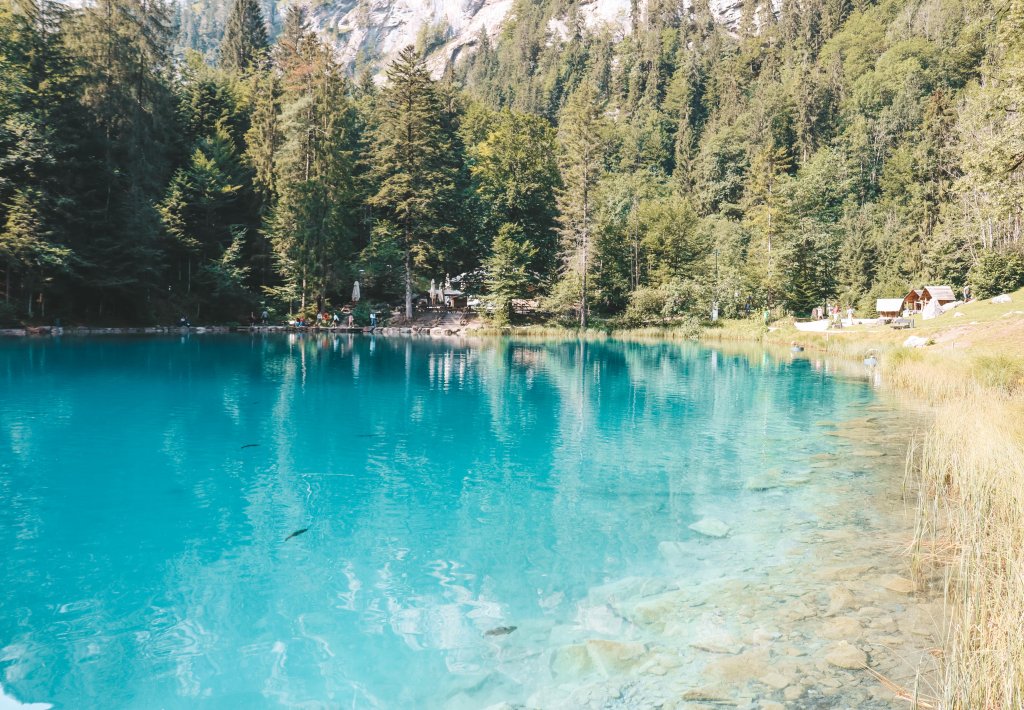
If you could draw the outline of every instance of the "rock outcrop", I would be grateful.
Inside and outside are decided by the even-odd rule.
[[[513,10],[514,0],[327,0],[311,8],[311,20],[318,32],[337,49],[339,58],[349,66],[363,61],[379,68],[405,46],[424,40],[431,48],[427,62],[435,75],[440,75],[447,67],[474,50],[483,34],[494,41]],[[644,22],[648,0],[580,0],[579,9],[581,18],[588,27],[609,25],[622,34],[629,33],[633,25],[633,5],[641,16],[636,20]],[[742,0],[710,0],[716,20],[734,30],[739,22]],[[559,34],[563,18],[553,18],[549,27],[553,37]],[[288,1],[282,0],[277,7],[276,13],[282,16]]]

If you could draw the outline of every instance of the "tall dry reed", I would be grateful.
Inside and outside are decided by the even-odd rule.
[[[903,354],[893,358],[888,375],[892,384],[924,396],[936,404],[935,422],[913,450],[911,466],[921,486],[917,544],[918,564],[942,567],[948,615],[943,652],[943,677],[939,692],[942,707],[952,710],[1019,710],[1024,707],[1024,407],[1020,361],[1005,356],[945,358]]]

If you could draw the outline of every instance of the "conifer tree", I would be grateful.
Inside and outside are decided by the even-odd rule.
[[[580,328],[586,328],[588,317],[588,299],[593,255],[594,189],[605,170],[606,154],[606,125],[603,113],[603,106],[590,85],[584,84],[570,98],[562,115],[559,129],[560,159],[563,186],[557,195],[560,230],[563,248],[563,278],[570,280],[579,297],[577,307]]]
[[[309,31],[302,8],[291,8],[286,19],[285,42],[278,46],[278,62],[284,71],[278,137],[272,94],[264,98],[272,104],[264,106],[259,133],[262,170],[267,171],[267,161],[273,161],[273,187],[278,199],[266,222],[280,271],[285,283],[282,293],[295,300],[303,312],[312,298],[319,312],[330,294],[343,292],[353,259],[351,254],[355,195],[355,118],[348,85],[329,48]],[[274,153],[272,146],[278,139],[280,148]]]
[[[510,323],[513,315],[512,299],[522,298],[531,282],[529,267],[536,256],[536,249],[526,237],[518,225],[508,223],[501,226],[493,243],[490,257],[485,262],[486,279],[485,284],[488,295],[494,302],[494,317],[496,322],[501,325]]]
[[[446,231],[446,225],[439,209],[453,187],[453,177],[446,161],[449,145],[442,128],[439,99],[434,84],[414,47],[410,46],[403,50],[387,70],[387,85],[382,94],[381,106],[371,152],[371,175],[378,185],[377,192],[369,199],[370,204],[384,209],[389,219],[399,226],[401,245],[404,256],[406,318],[413,317],[413,275],[416,264],[424,258],[431,242]]]
[[[42,199],[39,194],[26,189],[20,189],[15,194],[10,204],[6,206],[6,222],[0,232],[0,260],[5,266],[4,302],[10,302],[12,274],[19,270],[24,283],[22,291],[27,297],[26,312],[30,318],[34,315],[33,302],[45,303],[44,295],[38,288],[44,275],[51,275],[70,266],[71,253],[67,248],[54,244],[46,228],[40,203]]]
[[[268,38],[266,25],[258,0],[234,0],[227,22],[220,48],[220,66],[228,71],[243,72],[262,65],[266,57],[268,49]]]

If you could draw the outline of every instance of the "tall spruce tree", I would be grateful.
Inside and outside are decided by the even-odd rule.
[[[97,0],[69,19],[68,44],[82,62],[81,101],[88,114],[92,154],[96,156],[90,175],[79,187],[79,214],[87,223],[72,233],[72,246],[84,264],[79,271],[89,315],[102,318],[112,310],[138,318],[146,315],[147,291],[162,280],[161,222],[155,206],[161,197],[173,168],[171,159],[176,137],[175,103],[169,80],[172,41],[169,7],[163,0]]]
[[[243,72],[262,66],[268,55],[268,33],[263,13],[257,0],[234,0],[224,32],[224,36],[220,46],[220,66],[228,71]]]
[[[606,167],[607,151],[606,123],[603,113],[604,107],[590,84],[583,84],[570,98],[562,114],[559,128],[560,164],[563,185],[557,195],[563,262],[563,278],[570,283],[570,290],[578,292],[578,321],[581,328],[586,328],[588,317],[588,300],[593,252],[594,190]]]
[[[279,140],[274,136],[277,120],[272,118],[273,106],[266,106],[258,147],[266,159],[275,139],[281,143],[273,159],[274,179],[268,186],[265,177],[260,182],[276,191],[277,201],[268,215],[267,226],[284,286],[276,292],[287,299],[297,301],[301,312],[313,301],[320,312],[331,295],[344,293],[355,257],[352,253],[354,217],[357,213],[355,201],[355,115],[347,81],[331,52],[308,28],[301,8],[292,8],[286,21],[285,41],[279,47],[278,62],[283,70]]]
[[[415,48],[408,45],[387,70],[387,85],[382,94],[371,154],[371,175],[378,185],[377,192],[369,199],[370,204],[384,209],[388,218],[400,228],[400,245],[404,255],[406,317],[412,319],[413,313],[414,267],[424,259],[432,240],[447,231],[448,225],[439,210],[453,188],[453,175],[446,159],[449,149],[441,121],[441,108],[436,88]]]

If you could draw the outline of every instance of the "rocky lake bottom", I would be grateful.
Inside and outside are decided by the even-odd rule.
[[[908,549],[913,533],[915,502],[904,498],[903,479],[907,447],[914,432],[904,413],[883,405],[869,405],[855,419],[816,422],[815,426],[833,442],[833,452],[793,458],[792,468],[771,470],[748,481],[745,488],[760,501],[753,508],[706,508],[703,513],[710,529],[696,539],[660,542],[661,559],[650,576],[627,577],[593,587],[576,608],[575,618],[558,621],[549,616],[519,621],[517,631],[494,641],[485,664],[491,667],[450,694],[447,708],[650,708],[698,710],[727,707],[754,710],[838,708],[860,709],[907,708],[907,694],[927,698],[936,669],[943,619],[942,591],[910,578]],[[824,471],[832,475],[815,481],[814,473]]]

